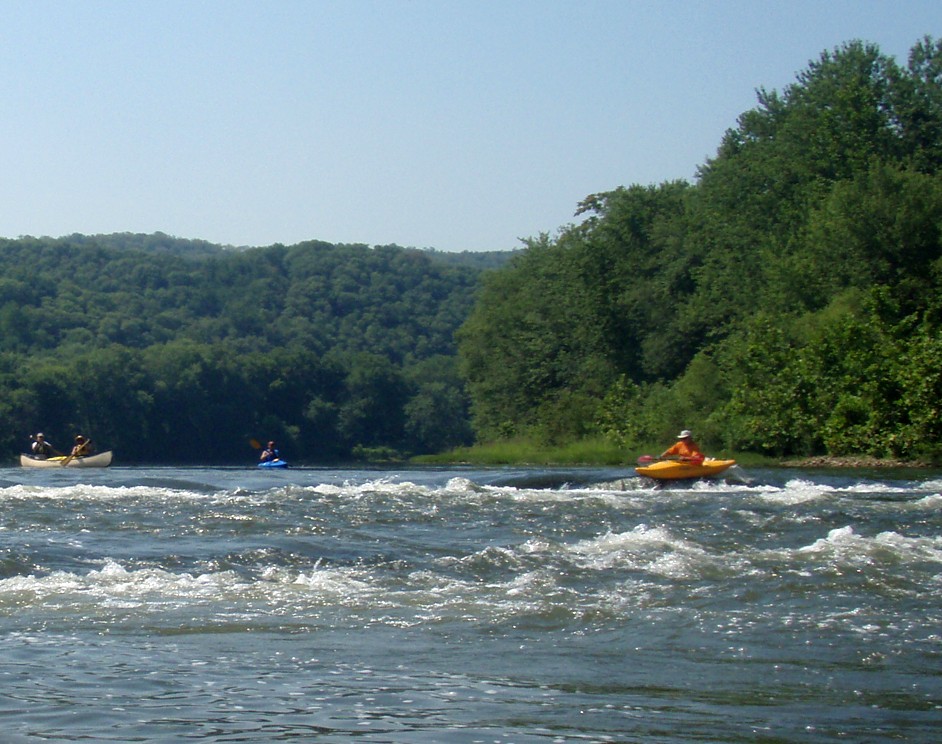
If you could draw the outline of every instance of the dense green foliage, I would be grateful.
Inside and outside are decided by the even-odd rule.
[[[249,441],[275,438],[287,458],[315,461],[436,451],[471,441],[467,394],[457,371],[454,332],[470,311],[481,270],[475,263],[498,265],[510,254],[471,257],[395,247],[336,246],[323,243],[236,250],[157,234],[0,240],[0,438],[9,456],[28,449],[29,435],[40,429],[62,450],[78,431],[92,437],[100,448],[115,448],[121,462],[230,462],[255,458]]]
[[[831,453],[942,459],[942,291],[942,43],[925,38],[914,46],[905,67],[860,41],[826,52],[782,92],[759,90],[757,108],[743,113],[694,182],[625,187],[587,197],[578,207],[579,223],[529,240],[523,251],[476,254],[307,243],[247,249],[155,234],[0,239],[0,443],[10,456],[29,447],[28,435],[41,428],[62,450],[79,430],[127,462],[237,462],[255,458],[248,442],[275,438],[287,458],[311,461],[433,453],[477,442],[537,441],[556,451],[605,438],[619,448],[670,439],[678,428],[694,428],[705,446],[777,455]]]
[[[903,67],[871,45],[853,41],[823,55],[781,93],[759,90],[758,107],[743,114],[699,173],[697,182],[627,187],[591,196],[579,206],[583,221],[554,237],[541,236],[485,281],[480,300],[460,333],[460,354],[472,395],[475,432],[482,441],[525,436],[549,443],[605,434],[625,446],[672,437],[680,427],[694,428],[705,445],[775,454],[858,453],[879,456],[942,456],[942,333],[942,43],[926,38],[916,44]]]

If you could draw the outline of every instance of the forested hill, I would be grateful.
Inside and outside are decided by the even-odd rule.
[[[219,255],[227,251],[244,250],[248,247],[237,248],[215,244],[203,240],[187,239],[172,236],[159,232],[149,234],[124,232],[120,233],[88,235],[76,234],[58,238],[40,238],[41,243],[71,247],[87,247],[170,255],[185,259],[198,259]],[[34,240],[28,237],[21,240]]]
[[[536,238],[505,269],[492,273],[462,334],[461,355],[472,393],[475,429],[480,439],[527,436],[552,443],[607,433],[628,448],[653,441],[669,442],[680,428],[692,428],[708,448],[786,454],[855,454],[942,459],[942,44],[926,38],[914,44],[908,59],[901,64],[870,44],[854,41],[822,54],[782,92],[759,90],[757,108],[743,113],[699,172],[697,182],[625,187],[588,197],[579,207],[583,222],[563,230],[556,239]]]
[[[456,372],[454,332],[469,314],[482,270],[462,256],[389,246],[372,248],[316,242],[251,249],[225,247],[154,234],[0,240],[0,411],[3,447],[11,457],[28,447],[28,435],[42,429],[60,448],[79,430],[119,453],[120,461],[223,462],[254,458],[247,441],[276,438],[287,456],[323,461],[385,451],[423,452],[470,441],[466,394]],[[511,252],[476,258],[483,265],[501,265]]]
[[[693,428],[707,448],[777,453],[942,458],[942,41],[917,41],[905,64],[888,57],[872,44],[854,41],[822,54],[782,92],[759,89],[758,106],[740,116],[693,182],[635,185],[589,196],[577,208],[583,222],[531,239],[522,251],[476,257],[399,248],[332,245],[318,242],[250,249],[178,243],[164,235],[2,241],[0,250],[0,442],[11,457],[26,447],[28,434],[41,429],[59,445],[80,430],[128,462],[231,462],[254,456],[247,442],[275,437],[289,458],[326,461],[365,455],[432,452],[470,441],[522,436],[553,443],[605,435],[627,448],[671,439],[679,428]]]
[[[316,242],[242,250],[211,250],[201,244],[190,254],[191,241],[160,240],[138,251],[138,241],[71,239],[0,241],[0,326],[3,330],[2,350],[35,354],[54,349],[58,354],[113,344],[137,348],[187,339],[204,343],[235,341],[258,350],[297,344],[318,352],[363,351],[379,354],[399,363],[455,352],[452,334],[467,314],[480,271],[438,254],[390,246],[373,248]]]

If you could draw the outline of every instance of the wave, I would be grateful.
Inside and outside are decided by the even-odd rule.
[[[680,538],[664,527],[652,528],[642,524],[628,532],[618,533],[609,532],[599,537],[578,542],[569,548],[569,552],[580,564],[596,570],[602,570],[614,568],[641,571],[655,576],[678,580],[711,578],[715,579],[725,575],[741,575],[748,567],[739,557],[715,553],[691,540]]]
[[[155,506],[173,505],[176,514],[190,506],[204,511],[208,505],[228,510],[227,519],[240,519],[238,509],[260,509],[257,514],[247,510],[242,516],[244,522],[270,514],[273,510],[315,508],[320,512],[344,514],[359,508],[368,520],[370,510],[381,510],[391,518],[409,519],[409,515],[431,515],[444,508],[475,507],[488,510],[530,504],[534,508],[564,508],[569,505],[588,515],[594,507],[629,512],[700,505],[704,510],[716,504],[746,511],[773,508],[784,519],[791,515],[780,508],[845,503],[859,511],[934,510],[942,501],[942,495],[928,484],[855,487],[831,484],[803,478],[792,478],[781,484],[704,481],[670,489],[654,488],[642,478],[630,478],[620,482],[598,482],[577,488],[548,489],[495,484],[463,476],[454,476],[441,483],[422,484],[412,480],[387,477],[358,481],[268,484],[259,489],[236,485],[224,489],[201,482],[187,483],[175,479],[131,485],[76,484],[47,486],[23,484],[0,488],[0,503],[38,505],[42,503],[59,503],[74,511],[82,505],[106,504],[125,509],[141,508],[142,523],[151,524]]]
[[[851,525],[830,530],[827,536],[819,539],[810,545],[797,549],[796,555],[825,557],[835,562],[839,562],[845,565],[859,565],[872,566],[876,564],[895,565],[906,562],[928,562],[942,564],[942,537],[908,537],[893,531],[881,532],[873,536],[866,536],[858,534]]]
[[[60,501],[64,502],[77,500],[92,501],[188,500],[205,499],[206,495],[215,492],[211,489],[193,490],[189,488],[158,487],[151,485],[107,485],[76,484],[61,486],[46,486],[22,484],[17,484],[4,488],[0,488],[0,501]]]
[[[740,601],[745,594],[770,602],[835,591],[910,595],[942,566],[942,537],[909,537],[893,531],[864,537],[849,526],[830,530],[827,535],[801,547],[717,549],[663,527],[640,524],[627,531],[606,531],[598,536],[570,541],[536,535],[516,544],[489,545],[462,554],[446,555],[421,563],[386,558],[360,559],[346,565],[322,559],[263,551],[235,561],[207,561],[201,571],[142,564],[142,560],[91,560],[89,569],[57,570],[43,574],[30,564],[11,567],[32,573],[0,578],[0,614],[26,618],[38,612],[45,623],[83,618],[82,623],[148,623],[163,627],[245,623],[247,628],[276,622],[312,627],[349,623],[407,626],[447,623],[502,623],[506,621],[568,623],[593,618],[631,618],[635,613],[668,610],[698,613],[718,602]]]

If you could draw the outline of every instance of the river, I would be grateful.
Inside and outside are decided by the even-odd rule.
[[[478,742],[490,744],[576,742],[936,742],[942,722],[942,475],[925,471],[731,470],[728,478],[658,489],[629,470],[517,468],[344,469],[142,468],[114,466],[105,470],[0,469],[0,718],[4,742]]]

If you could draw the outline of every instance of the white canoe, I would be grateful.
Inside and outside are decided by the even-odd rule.
[[[64,466],[71,468],[84,468],[107,467],[112,463],[112,451],[107,451],[88,456],[71,458]],[[25,467],[44,468],[62,468],[66,457],[60,456],[43,459],[25,454],[20,454],[20,464]]]

